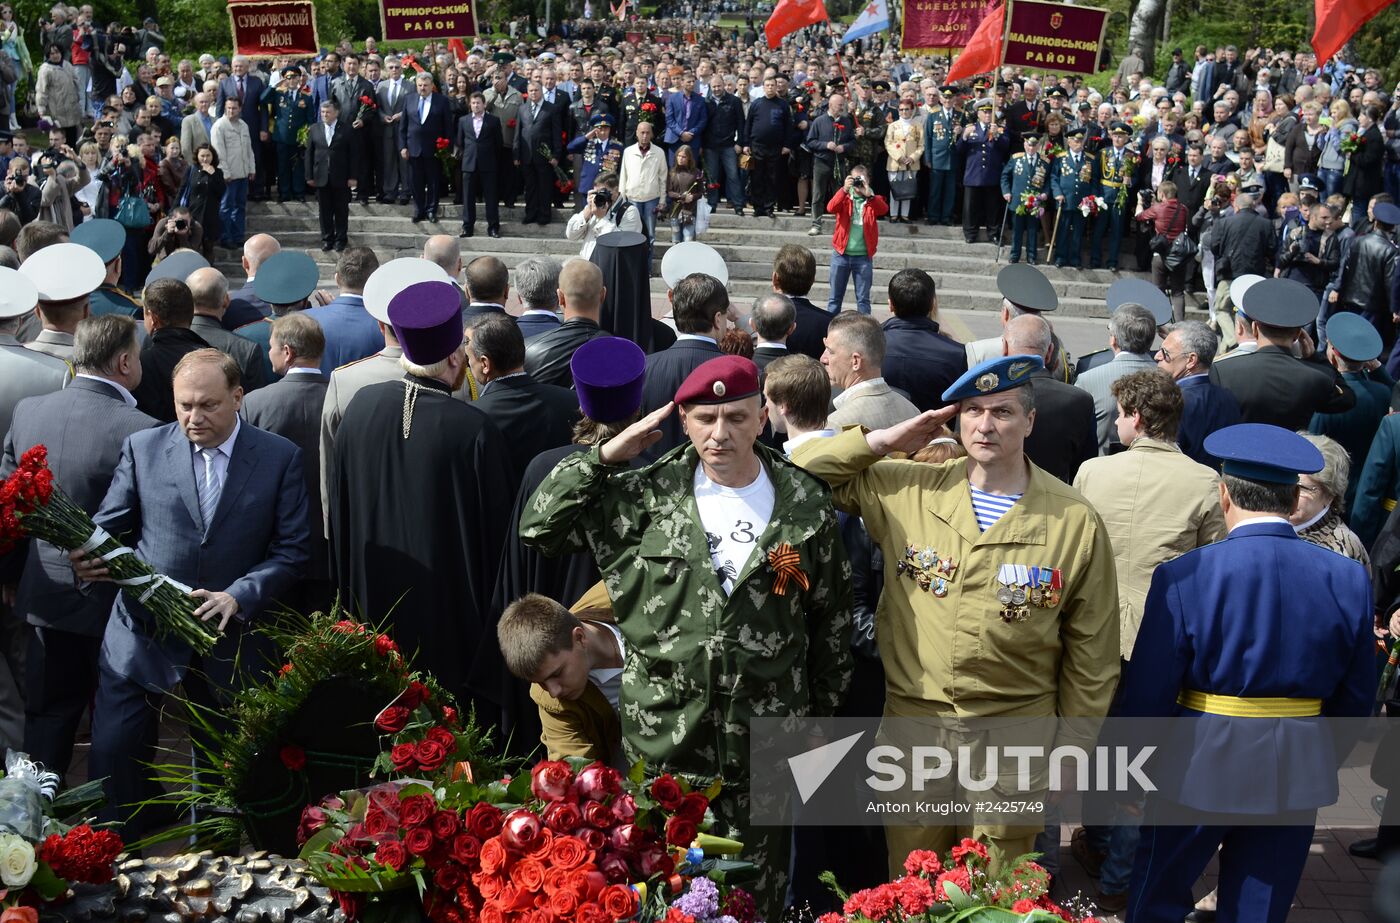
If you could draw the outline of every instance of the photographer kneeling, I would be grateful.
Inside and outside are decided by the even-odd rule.
[[[180,206],[172,210],[170,214],[157,222],[149,245],[149,251],[154,259],[161,259],[180,249],[189,249],[200,251],[203,238],[203,229],[199,222],[195,221],[189,208]]]
[[[598,237],[616,230],[632,231],[644,233],[640,212],[635,205],[618,197],[618,176],[614,173],[605,173],[598,177],[589,193],[583,209],[568,220],[565,230],[566,239],[583,242],[579,256],[583,259],[589,259]]]

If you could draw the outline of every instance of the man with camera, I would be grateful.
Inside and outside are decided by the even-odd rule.
[[[827,310],[831,315],[841,312],[847,281],[854,276],[857,310],[862,314],[871,314],[870,293],[873,276],[873,260],[878,242],[877,219],[890,213],[885,199],[869,189],[867,168],[858,164],[852,169],[845,182],[826,205],[826,209],[836,217],[836,224],[832,241],[833,250],[830,266],[830,292]]]
[[[200,250],[203,237],[203,227],[193,218],[189,208],[179,205],[156,223],[149,246],[149,251],[154,259],[161,259],[180,249]]]
[[[40,206],[41,190],[29,181],[30,175],[29,163],[24,157],[16,157],[10,162],[3,186],[3,196],[0,196],[0,209],[10,210],[19,218],[21,225],[28,224],[37,218]]]
[[[590,258],[598,237],[616,230],[645,233],[640,212],[636,206],[624,199],[619,199],[617,174],[605,173],[597,179],[581,211],[572,216],[566,225],[565,235],[568,240],[583,241],[579,256],[584,259]]]

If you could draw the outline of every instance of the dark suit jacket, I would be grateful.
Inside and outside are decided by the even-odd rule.
[[[1056,380],[1042,369],[1032,379],[1036,418],[1034,427],[1025,442],[1025,454],[1037,465],[1067,484],[1072,483],[1081,462],[1098,454],[1098,437],[1093,397],[1083,389]]]
[[[1196,182],[1190,180],[1190,167],[1184,163],[1180,165],[1171,173],[1170,178],[1178,187],[1178,200],[1187,208],[1190,215],[1194,216],[1204,204],[1213,176],[1207,169],[1204,161],[1198,170]]]
[[[1336,413],[1351,409],[1356,403],[1355,393],[1345,385],[1332,367],[1301,360],[1278,346],[1261,346],[1256,353],[1213,364],[1209,376],[1210,381],[1229,390],[1239,403],[1242,422],[1267,423],[1295,431],[1307,428],[1314,413]]]
[[[319,188],[345,188],[353,174],[351,160],[352,130],[346,116],[342,114],[337,121],[330,146],[325,143],[325,125],[319,120],[308,127],[305,163],[306,180]]]
[[[190,329],[212,346],[232,356],[239,366],[244,390],[249,392],[262,387],[268,383],[264,373],[264,362],[258,345],[247,339],[224,329],[221,322],[207,316],[195,315]]]
[[[647,356],[643,388],[642,415],[652,412],[673,400],[676,391],[693,370],[705,362],[722,355],[717,344],[705,340],[679,339],[668,348]],[[661,425],[662,439],[651,448],[652,457],[658,457],[685,441],[678,413],[672,413]]]
[[[530,314],[525,314],[516,318],[517,324],[525,340],[529,340],[533,338],[552,331],[558,329],[562,322],[558,315]]]
[[[190,443],[176,424],[138,432],[126,440],[109,489],[94,521],[113,534],[127,535],[138,557],[159,572],[190,586],[230,593],[239,603],[240,611],[201,668],[217,688],[228,688],[234,684],[235,656],[257,658],[258,636],[244,628],[291,587],[306,565],[309,534],[306,491],[300,451],[287,440],[245,424],[239,429],[218,506],[209,524],[202,521]],[[170,690],[181,680],[190,664],[191,650],[178,640],[153,638],[153,618],[139,603],[123,594],[118,596],[105,632],[101,666],[148,688]]]
[[[1200,375],[1177,381],[1183,394],[1184,404],[1177,436],[1178,445],[1186,455],[1201,464],[1219,470],[1220,460],[1206,452],[1203,447],[1204,439],[1214,431],[1240,422],[1241,416],[1239,404],[1231,392],[1212,382],[1210,375]]]
[[[172,378],[174,368],[186,353],[209,347],[209,343],[189,329],[167,327],[156,330],[143,344],[140,356],[143,371],[141,383],[133,393],[141,410],[164,423],[173,423],[175,419]]]
[[[555,159],[562,157],[560,131],[559,111],[542,101],[538,117],[532,116],[532,104],[527,98],[518,111],[513,157],[522,164],[530,164],[541,158],[537,149],[542,145],[547,146]]]
[[[824,340],[832,315],[823,309],[814,305],[806,296],[789,296],[794,302],[796,309],[796,328],[786,341],[790,351],[807,355],[819,360],[825,348]]]
[[[882,325],[886,339],[886,352],[882,367],[882,375],[891,387],[902,390],[922,412],[944,406],[942,395],[967,369],[966,348],[941,332],[938,323],[930,317],[903,318],[892,317]]]
[[[251,138],[255,146],[259,143],[259,132],[267,129],[261,100],[266,86],[260,77],[249,74],[245,79],[244,94],[241,98],[242,105],[241,118],[248,125]],[[220,79],[216,101],[215,118],[223,114],[223,105],[226,99],[239,96],[237,78],[230,76]]]
[[[768,365],[777,359],[791,354],[788,349],[764,345],[756,347],[753,356],[753,361],[758,367],[761,375]]]
[[[435,156],[437,138],[452,139],[453,127],[449,103],[446,97],[434,91],[431,95],[426,123],[419,119],[419,101],[416,93],[406,103],[403,117],[398,124],[400,149],[407,148],[410,157]]]
[[[317,527],[310,529],[309,560],[305,574],[309,579],[324,580],[329,578],[327,543],[322,527],[322,500],[319,486],[320,464],[320,432],[321,416],[329,381],[327,376],[318,371],[314,374],[303,372],[291,374],[245,398],[241,411],[245,421],[258,428],[283,437],[300,449],[304,475],[303,479],[308,499],[308,521]]]
[[[254,294],[252,281],[249,280],[237,290],[230,293],[230,303],[222,321],[224,329],[230,331],[270,316],[272,308]]]
[[[456,132],[456,146],[461,152],[461,172],[496,172],[498,168],[499,150],[504,146],[501,123],[498,117],[488,112],[483,115],[481,134],[475,134],[473,116],[469,113],[458,120]]]
[[[487,384],[473,406],[485,413],[505,437],[513,490],[518,490],[525,468],[535,456],[549,449],[569,445],[572,441],[572,429],[579,416],[579,406],[576,394],[567,388],[537,382],[527,374],[493,381]]]
[[[352,124],[362,107],[361,97],[367,96],[377,104],[375,88],[368,79],[360,75],[352,81],[347,77],[332,87],[331,94],[340,107],[339,119],[345,128],[353,130]],[[378,124],[379,114],[377,109],[367,109],[363,121],[365,129]],[[319,109],[311,117],[319,122]]]
[[[469,326],[472,319],[481,315],[495,313],[508,314],[501,305],[471,302],[464,295],[464,299],[467,303],[463,309],[463,323]],[[514,319],[514,315],[509,315]]]
[[[128,435],[160,425],[158,421],[127,404],[114,386],[93,379],[76,378],[63,390],[22,400],[16,407],[0,464],[0,479],[13,472],[24,452],[41,443],[48,448],[48,465],[66,494],[88,514],[96,512],[106,494]],[[31,543],[19,582],[15,613],[30,624],[92,637],[102,636],[116,591],[112,584],[99,584],[86,593],[77,591],[68,554],[45,542]]]

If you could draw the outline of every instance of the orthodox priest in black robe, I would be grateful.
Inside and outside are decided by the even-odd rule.
[[[513,750],[526,754],[537,747],[541,730],[536,707],[529,695],[529,684],[515,678],[507,671],[496,643],[495,625],[504,609],[513,601],[529,593],[543,594],[570,608],[602,579],[592,555],[586,552],[550,558],[519,541],[518,528],[523,511],[542,482],[564,458],[608,441],[638,418],[645,368],[645,354],[634,342],[618,337],[599,337],[578,347],[569,363],[583,419],[574,429],[575,444],[546,450],[535,457],[526,468],[510,519],[510,525],[491,609],[490,644],[483,644],[472,670],[475,677],[494,675],[503,705],[502,728]],[[635,459],[632,467],[640,467],[642,459]]]
[[[351,400],[335,437],[329,489],[332,576],[346,606],[370,622],[386,621],[387,630],[418,668],[429,671],[465,705],[473,703],[483,724],[499,721],[499,685],[492,676],[486,685],[474,682],[471,667],[485,641],[494,649],[494,620],[490,607],[513,498],[503,436],[483,412],[451,396],[466,375],[462,314],[458,292],[447,282],[423,282],[408,286],[391,300],[387,312],[404,354],[405,378],[365,387]]]

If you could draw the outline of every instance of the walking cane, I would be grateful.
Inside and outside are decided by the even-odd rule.
[[[998,237],[998,244],[995,262],[999,264],[1003,247],[1005,242],[1007,218],[1010,210],[1011,202],[1004,203],[1008,207],[1003,209],[1003,219]]]
[[[1052,235],[1049,242],[1046,259],[1047,263],[1054,261],[1055,249],[1055,243],[1060,222],[1066,206],[1065,204],[1060,204],[1057,208],[1056,220],[1052,229]]]

